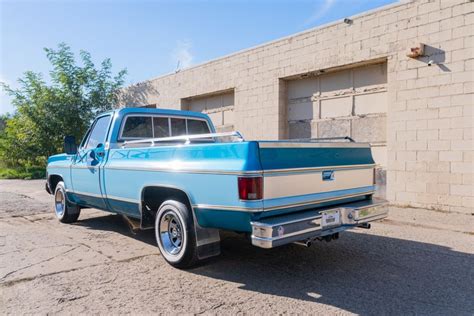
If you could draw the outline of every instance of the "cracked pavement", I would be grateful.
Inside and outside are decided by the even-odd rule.
[[[160,256],[151,230],[134,233],[120,216],[92,209],[83,210],[77,223],[70,225],[60,223],[53,217],[52,198],[44,190],[43,181],[0,180],[0,314],[101,313],[121,313],[144,314],[150,313],[235,314],[293,314],[388,314],[471,315],[474,310],[474,250],[473,215],[437,212],[422,209],[392,208],[388,219],[372,225],[372,230],[359,229],[341,234],[340,239],[330,243],[315,243],[310,249],[294,245],[268,250],[253,247],[240,235],[229,233],[222,234],[222,255],[196,268],[184,271],[171,268]]]

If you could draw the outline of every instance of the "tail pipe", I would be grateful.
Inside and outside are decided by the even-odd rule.
[[[314,238],[306,239],[306,240],[294,242],[294,244],[302,246],[309,248],[315,240],[330,242],[330,241],[335,240],[339,238],[339,233],[335,233],[328,235]]]

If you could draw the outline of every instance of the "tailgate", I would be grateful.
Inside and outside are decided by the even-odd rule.
[[[295,142],[280,141],[278,142],[259,142],[259,153],[264,176],[264,207],[265,211],[278,210],[300,210],[305,209],[364,198],[374,192],[374,172],[375,164],[371,154],[370,145],[365,143]]]

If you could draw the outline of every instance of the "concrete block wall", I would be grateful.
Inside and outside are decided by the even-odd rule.
[[[387,85],[388,97],[386,134],[388,149],[387,174],[387,197],[394,204],[433,208],[441,210],[471,213],[473,209],[473,88],[474,3],[468,0],[422,0],[400,3],[355,16],[351,25],[339,22],[310,30],[221,58],[172,74],[160,77],[128,87],[122,91],[121,105],[136,106],[155,104],[159,107],[180,109],[183,99],[234,89],[234,126],[249,139],[280,139],[289,137],[286,88],[286,79],[325,70],[345,69],[384,60],[387,64]],[[407,50],[419,43],[426,44],[425,54],[430,56],[413,59],[406,57]],[[329,105],[327,113],[330,117],[333,110]],[[428,60],[434,60],[433,66],[428,66]],[[369,103],[366,110],[371,111]],[[327,131],[332,127],[324,126]]]

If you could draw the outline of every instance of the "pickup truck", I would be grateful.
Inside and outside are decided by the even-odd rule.
[[[154,229],[158,247],[164,259],[174,267],[186,268],[220,253],[220,229],[245,233],[255,247],[271,248],[290,243],[298,243],[308,246],[314,241],[337,239],[341,231],[357,227],[370,228],[370,222],[384,218],[388,213],[387,202],[373,197],[375,190],[375,165],[369,144],[353,142],[351,138],[267,141],[245,141],[239,132],[217,133],[209,117],[201,113],[173,110],[138,108],[125,108],[99,114],[77,147],[74,137],[65,136],[65,153],[48,158],[46,189],[54,198],[55,215],[61,223],[72,223],[78,219],[81,209],[94,208],[122,215],[138,224],[140,229]]]

